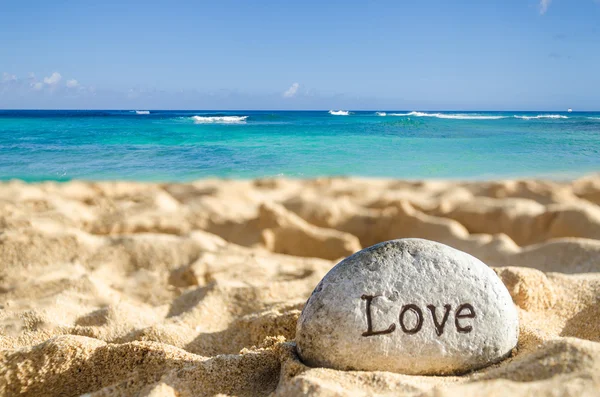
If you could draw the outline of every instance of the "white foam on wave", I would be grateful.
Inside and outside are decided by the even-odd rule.
[[[513,117],[520,119],[526,120],[537,119],[568,119],[569,117],[563,115],[545,114],[544,115],[528,116],[522,116],[516,115]]]
[[[137,110],[134,112],[138,115],[146,115],[150,114],[150,111],[144,110]]]
[[[387,115],[392,116],[405,116],[418,115],[416,114],[420,112],[412,112],[408,113],[390,113]]]
[[[426,117],[431,117],[443,119],[449,119],[472,120],[495,120],[507,118],[507,116],[484,115],[472,114],[462,114],[432,113],[413,111],[409,113],[390,113],[389,116],[403,116]]]
[[[339,110],[331,110],[330,109],[329,114],[339,116],[347,116],[351,113],[349,111]]]
[[[413,111],[409,113],[389,113],[388,116],[398,116],[431,117],[445,119],[474,120],[495,120],[508,118],[511,116],[477,114],[463,113],[458,113],[454,114],[448,113],[432,113]],[[531,116],[523,115],[513,115],[514,118],[526,120],[539,119],[566,119],[570,118],[564,115],[548,114],[542,114],[540,115]]]
[[[588,117],[588,119],[595,120],[600,120],[600,117]]]
[[[387,115],[386,112],[377,112],[375,113],[379,116],[385,116]]]
[[[242,124],[246,122],[246,119],[250,116],[193,116],[191,117],[195,124],[215,123],[226,124]]]

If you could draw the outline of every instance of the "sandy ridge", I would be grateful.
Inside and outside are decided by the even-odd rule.
[[[230,395],[381,395],[439,396],[524,395],[598,395],[600,386],[600,175],[569,182],[527,181],[470,182],[407,181],[342,178],[307,180],[270,179],[247,181],[207,180],[184,184],[152,184],[121,182],[83,182],[28,184],[16,181],[0,183],[0,395],[143,395],[147,396]],[[470,253],[495,268],[519,308],[521,327],[518,351],[510,360],[462,377],[418,377],[379,372],[347,372],[305,367],[294,353],[295,323],[306,299],[319,280],[340,258],[380,241],[403,237],[419,237],[439,241]]]

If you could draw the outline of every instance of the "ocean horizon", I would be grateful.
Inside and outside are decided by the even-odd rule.
[[[350,176],[413,179],[460,179],[473,180],[536,177],[555,179],[569,179],[600,170],[600,112],[532,111],[507,111],[315,110],[137,110],[0,110],[0,180],[20,179],[28,182],[82,180],[187,181],[210,177],[243,179],[273,177],[306,178],[330,176]]]

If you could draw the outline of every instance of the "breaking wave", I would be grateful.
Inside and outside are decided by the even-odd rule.
[[[386,112],[377,112],[375,113],[379,116],[385,116],[387,115]]]
[[[423,112],[413,111],[409,113],[390,113],[389,116],[403,116],[426,117],[431,117],[445,119],[450,119],[473,120],[494,120],[507,118],[507,116],[486,115],[470,114],[457,114],[435,113],[429,113]]]
[[[482,114],[460,113],[431,113],[415,111],[407,113],[388,113],[387,116],[399,116],[406,117],[410,116],[417,117],[430,117],[444,119],[473,120],[496,120],[509,118],[513,118],[525,120],[546,119],[569,119],[568,116],[555,114],[542,114],[533,116],[525,115],[516,115],[512,116],[502,115],[488,115]]]
[[[195,124],[217,123],[224,124],[242,124],[246,122],[246,119],[250,116],[193,116],[191,117]]]
[[[138,115],[146,115],[150,114],[150,111],[144,110],[137,110],[134,112]]]
[[[347,116],[351,113],[349,111],[339,110],[331,110],[330,109],[329,114],[339,116]]]
[[[522,116],[516,115],[513,117],[520,119],[526,120],[537,119],[568,119],[569,117],[562,115],[546,114],[542,114],[544,115],[528,116]]]

